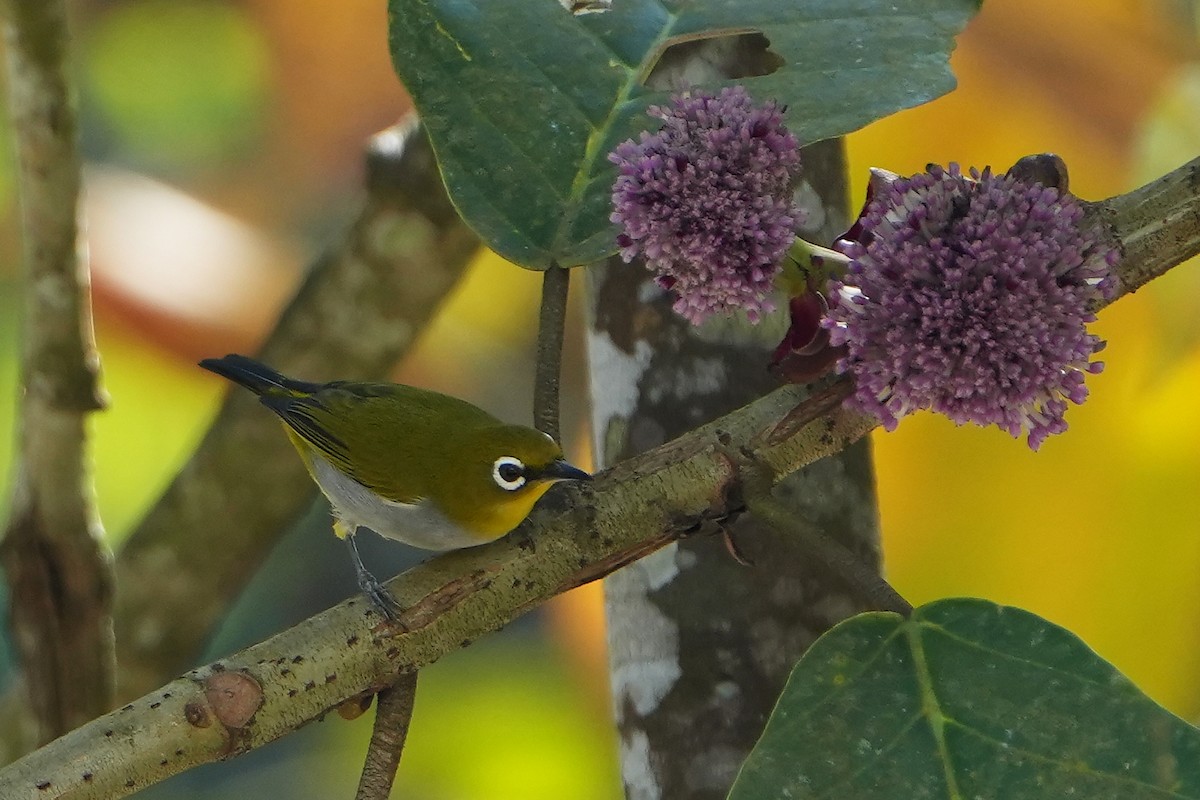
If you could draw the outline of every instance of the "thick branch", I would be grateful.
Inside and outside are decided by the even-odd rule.
[[[620,463],[590,483],[556,488],[515,533],[489,545],[445,554],[390,581],[388,587],[406,609],[404,634],[390,633],[361,598],[353,598],[266,641],[187,675],[117,711],[99,718],[0,771],[0,797],[107,798],[123,796],[196,765],[236,755],[280,737],[353,698],[386,688],[399,672],[414,671],[515,618],[554,595],[603,576],[650,553],[709,519],[720,519],[740,510],[738,461],[727,454],[741,452],[756,471],[751,480],[773,482],[860,439],[876,425],[872,419],[841,407],[847,386],[841,378],[801,403],[802,388],[787,385],[740,409],[671,442]]]
[[[732,513],[738,470],[725,453],[730,442],[754,449],[757,463],[776,475],[790,472],[863,436],[872,426],[870,419],[830,406],[837,397],[826,394],[806,404],[811,421],[784,441],[772,442],[772,431],[795,407],[801,390],[786,386],[715,423],[611,469],[591,484],[557,488],[517,532],[491,545],[445,554],[390,581],[389,588],[406,609],[406,633],[392,635],[362,598],[353,598],[267,641],[187,675],[21,759],[0,772],[0,797],[103,798],[122,796],[195,765],[229,757],[274,740],[356,696],[387,687],[399,672],[413,671],[499,627],[552,596],[602,576],[668,543],[703,520]],[[227,681],[237,675],[238,707],[233,711],[218,706],[228,692],[213,687],[213,681]]]
[[[193,662],[213,627],[259,566],[282,531],[300,515],[315,494],[313,484],[274,419],[246,392],[232,392],[195,454],[123,547],[117,564],[118,590],[116,620],[121,668],[119,697],[142,693]],[[448,202],[428,143],[412,121],[376,136],[368,160],[368,199],[343,239],[317,263],[261,351],[261,358],[281,371],[310,378],[384,378],[409,347],[463,271],[478,242]]]
[[[535,427],[551,436],[556,441],[560,441],[560,385],[561,361],[569,288],[569,269],[552,267],[544,272],[539,321],[534,392],[534,415]]]
[[[110,707],[113,689],[112,592],[111,562],[94,508],[85,458],[85,416],[103,405],[92,333],[88,271],[77,250],[80,162],[76,144],[76,117],[67,80],[67,35],[64,0],[27,0],[9,4],[5,24],[9,102],[16,149],[22,217],[25,304],[19,449],[11,511],[0,550],[10,589],[13,638],[26,674],[26,689],[37,721],[36,739],[47,742]]]

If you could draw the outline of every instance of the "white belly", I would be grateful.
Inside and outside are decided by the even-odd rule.
[[[451,550],[483,544],[485,540],[472,535],[445,517],[431,502],[424,500],[411,504],[386,500],[340,471],[314,452],[312,459],[317,483],[332,505],[334,515],[352,530],[358,527],[369,528],[385,538],[393,539],[415,547],[432,550]]]

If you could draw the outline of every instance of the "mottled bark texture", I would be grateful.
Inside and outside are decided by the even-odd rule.
[[[76,114],[68,81],[66,8],[63,0],[14,0],[4,6],[9,105],[15,146],[22,222],[24,308],[18,448],[11,508],[0,549],[10,593],[9,621],[18,656],[26,675],[24,690],[34,716],[33,730],[14,725],[13,735],[45,743],[110,708],[113,689],[112,594],[111,561],[94,508],[90,479],[86,467],[85,416],[103,405],[92,331],[87,267],[77,248],[80,163],[76,142]]]
[[[277,422],[249,392],[232,391],[199,448],[125,545],[117,563],[118,590],[116,616],[121,698],[141,693],[190,665],[217,622],[257,569],[281,533],[311,504],[316,489]],[[317,263],[260,352],[260,358],[285,373],[312,380],[383,378],[391,371],[460,276],[479,243],[450,205],[426,139],[413,123],[384,132],[375,138],[367,161],[368,199],[344,238]]]
[[[850,590],[812,561],[801,542],[746,515],[727,526],[735,545],[753,566],[738,564],[717,535],[688,538],[612,576],[605,581],[610,663],[626,793],[630,800],[723,798],[760,733],[792,667],[811,642],[829,626],[863,609]],[[696,330],[670,311],[671,299],[654,285],[644,268],[613,261],[587,269],[590,321],[589,345],[597,454],[605,466],[655,446],[771,390],[776,383],[765,367],[783,332],[780,326],[714,322]],[[869,444],[865,439],[836,456],[818,462],[782,482],[774,493],[800,518],[843,543],[867,565],[878,566],[878,522]],[[842,142],[838,139],[805,148],[802,194],[810,213],[806,238],[827,243],[848,224]]]

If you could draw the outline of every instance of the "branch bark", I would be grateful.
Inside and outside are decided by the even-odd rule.
[[[738,466],[725,455],[727,446],[751,448],[757,468],[774,477],[841,449],[874,427],[871,419],[839,409],[840,392],[825,393],[803,403],[807,422],[782,441],[772,441],[772,431],[794,414],[802,392],[797,387],[784,387],[721,420],[609,470],[589,484],[556,487],[514,534],[489,545],[444,554],[387,583],[405,609],[403,634],[382,623],[366,601],[356,597],[244,651],[191,672],[0,770],[0,797],[109,798],[124,796],[198,764],[224,759],[262,745],[316,719],[351,698],[386,688],[399,672],[412,672],[515,618],[557,594],[603,576],[663,546],[706,521],[739,511]]]
[[[387,800],[391,791],[408,731],[414,707],[418,673],[402,674],[391,687],[380,691],[377,696],[376,713],[372,734],[356,794],[356,800]]]
[[[20,0],[9,4],[5,21],[9,105],[16,148],[22,218],[25,305],[19,445],[11,509],[0,550],[10,589],[10,621],[36,723],[35,740],[45,743],[111,707],[114,676],[111,561],[92,499],[92,488],[86,466],[86,415],[103,407],[98,358],[93,341],[87,266],[77,249],[80,163],[76,139],[76,114],[68,81],[66,8],[63,0]]]
[[[0,797],[118,798],[196,765],[236,755],[273,740],[316,719],[350,699],[386,688],[398,672],[413,671],[499,627],[554,595],[603,576],[650,553],[711,521],[741,511],[739,462],[727,454],[740,452],[755,466],[754,480],[776,481],[863,438],[877,423],[840,405],[848,387],[845,379],[836,379],[806,399],[802,388],[786,385],[736,411],[675,440],[614,466],[589,484],[556,487],[516,532],[492,544],[442,555],[389,582],[388,587],[406,609],[406,631],[396,636],[360,598],[353,598],[262,643],[190,673],[124,707],[78,729],[0,771]],[[1182,251],[1172,265],[1164,258],[1153,272],[1160,275],[1192,254]],[[1121,276],[1143,274],[1142,266],[1126,262]],[[1170,225],[1186,224],[1182,216],[1167,214]],[[1137,282],[1129,280],[1123,290],[1127,294]]]
[[[116,623],[120,672],[119,698],[140,694],[191,664],[210,633],[283,532],[312,501],[316,489],[275,420],[246,392],[231,392],[193,457],[127,541],[118,558]],[[314,380],[340,378],[377,379],[387,376],[463,272],[479,243],[448,202],[430,147],[413,119],[375,137],[367,161],[367,202],[346,234],[315,266],[260,352],[262,359],[282,371]]]
[[[1091,205],[1088,211],[1100,215],[1113,240],[1119,243],[1122,259],[1119,268],[1123,293],[1132,292],[1180,263],[1200,253],[1200,158],[1196,158],[1161,178],[1128,193]]]

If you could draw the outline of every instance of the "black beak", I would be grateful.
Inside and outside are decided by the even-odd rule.
[[[575,467],[564,460],[560,459],[552,462],[540,470],[536,478],[543,480],[591,480],[592,476],[588,473]]]

